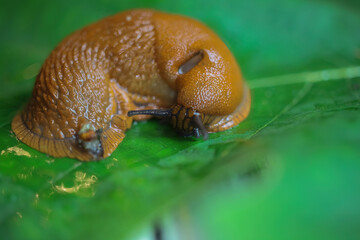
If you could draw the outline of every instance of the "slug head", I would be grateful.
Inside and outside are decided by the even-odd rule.
[[[194,136],[198,138],[202,135],[205,141],[208,137],[208,133],[203,123],[204,115],[198,112],[191,108],[186,108],[180,105],[175,105],[168,109],[139,110],[131,111],[128,112],[128,116],[131,117],[137,115],[150,115],[162,118],[167,120],[171,122],[172,126],[180,133],[184,136]]]
[[[173,15],[156,12],[153,17],[156,30],[156,50],[157,62],[162,76],[169,86],[176,90],[177,94],[176,103],[186,108],[190,108],[206,115],[226,116],[234,112],[237,107],[241,102],[244,87],[241,73],[239,68],[235,59],[229,50],[216,34],[204,25],[197,21],[183,16]]]
[[[176,104],[169,109],[159,110],[149,110],[129,111],[127,116],[132,116],[142,114],[155,116],[169,119],[174,128],[179,132],[186,136],[192,136],[199,137],[201,134],[205,140],[208,135],[206,128],[209,123],[204,120],[206,115],[226,117],[234,112],[241,103],[244,92],[244,84],[240,70],[235,59],[229,50],[216,34],[204,25],[197,21],[186,17],[155,12],[153,16],[153,21],[156,31],[156,60],[162,77],[172,89],[175,89],[177,94],[176,100]]]

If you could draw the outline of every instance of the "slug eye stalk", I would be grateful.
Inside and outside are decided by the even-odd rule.
[[[194,136],[198,138],[202,135],[204,140],[208,140],[208,133],[203,123],[200,113],[196,112],[190,108],[185,108],[181,106],[177,105],[175,107],[168,109],[162,109],[140,110],[128,111],[128,116],[131,117],[137,115],[149,115],[158,117],[162,118],[166,118],[170,120],[174,128],[181,132],[185,136]]]
[[[172,112],[172,110],[170,109],[153,109],[151,110],[136,110],[130,111],[128,112],[128,116],[131,117],[137,115],[149,115],[159,117],[170,117]]]
[[[208,138],[208,133],[199,115],[200,114],[195,114],[193,118],[194,125],[197,127],[194,129],[199,129],[201,134],[202,135],[204,140],[207,140]],[[199,136],[197,133],[196,137],[198,138]]]

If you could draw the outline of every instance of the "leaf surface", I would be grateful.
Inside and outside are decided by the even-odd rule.
[[[198,1],[104,1],[99,2],[79,1],[25,1],[20,5],[12,1],[0,10],[0,50],[2,54],[0,58],[0,194],[0,233],[6,239],[121,239],[137,236],[142,229],[152,226],[154,219],[160,219],[165,234],[174,239],[221,239],[256,238],[286,239],[323,238],[334,239],[359,236],[360,210],[359,206],[360,192],[357,187],[360,182],[359,120],[360,96],[360,5],[354,1],[245,1]],[[67,158],[55,159],[38,152],[19,142],[11,131],[10,124],[13,117],[29,99],[35,77],[46,57],[61,39],[75,30],[111,14],[135,7],[148,7],[189,16],[203,21],[217,32],[233,52],[251,89],[252,105],[250,117],[237,127],[224,132],[211,134],[208,141],[182,139],[169,127],[153,121],[137,123],[127,132],[125,140],[110,157],[100,162],[84,163]],[[162,220],[165,215],[171,220]]]

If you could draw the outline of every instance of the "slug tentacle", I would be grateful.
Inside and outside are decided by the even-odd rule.
[[[130,111],[128,112],[128,116],[131,117],[137,115],[147,115],[159,117],[170,117],[171,115],[171,109],[150,109],[146,110],[136,110]]]
[[[199,114],[195,114],[194,117],[194,125],[197,126],[193,129],[196,129],[197,132],[196,137],[199,137],[199,135],[198,131],[200,131],[202,135],[204,140],[207,140],[208,138],[208,132],[205,127],[202,121],[199,116]]]

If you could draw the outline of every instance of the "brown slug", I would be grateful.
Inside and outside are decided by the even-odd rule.
[[[250,108],[250,92],[243,80],[240,70],[233,55],[216,34],[200,22],[187,17],[150,10],[130,10],[104,19],[75,32],[63,40],[51,53],[44,63],[36,79],[32,97],[25,109],[12,120],[12,129],[20,141],[42,152],[55,157],[68,157],[86,161],[101,159],[110,156],[125,136],[126,129],[130,128],[133,120],[140,121],[156,116],[167,118],[176,130],[187,136],[207,137],[207,133],[222,131],[235,126],[248,116]]]

